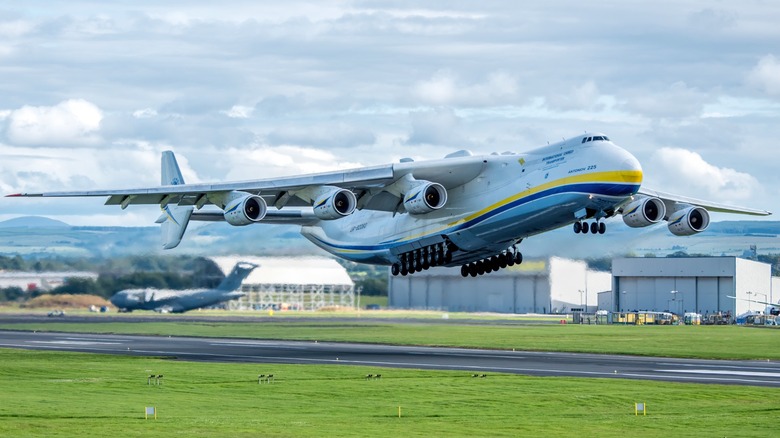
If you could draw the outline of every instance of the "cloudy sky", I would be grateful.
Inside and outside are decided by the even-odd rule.
[[[551,0],[542,2],[472,1],[202,1],[29,1],[0,5],[0,192],[14,192],[149,186],[159,184],[159,154],[164,149],[176,151],[188,182],[259,178],[386,163],[403,157],[436,158],[464,147],[478,153],[522,151],[586,131],[602,131],[638,157],[645,169],[645,184],[658,190],[780,212],[780,25],[780,9],[772,0],[657,2]],[[61,200],[0,199],[0,219],[40,213],[74,224],[148,225],[157,217],[156,209],[102,207],[103,200]]]

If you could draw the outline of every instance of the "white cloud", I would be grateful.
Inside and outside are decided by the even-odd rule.
[[[598,105],[601,95],[596,83],[592,81],[588,81],[583,84],[573,88],[567,92],[554,94],[546,99],[546,102],[553,108],[565,110],[591,109],[595,109]]]
[[[254,107],[245,106],[237,105],[233,105],[230,110],[224,111],[219,111],[231,118],[236,118],[245,119],[250,118],[254,110]]]
[[[154,117],[158,115],[158,113],[155,109],[149,108],[145,108],[143,109],[137,110],[132,113],[133,117],[140,119],[150,118]]]
[[[516,78],[509,74],[502,72],[494,72],[489,74],[484,82],[472,83],[464,83],[458,79],[456,75],[449,71],[443,70],[433,75],[430,79],[419,81],[413,86],[412,93],[414,97],[423,103],[436,106],[457,105],[471,106],[498,105],[512,102],[516,99],[518,92],[518,86]]]
[[[53,106],[25,106],[11,112],[7,119],[8,124],[6,133],[10,142],[21,145],[37,146],[48,145],[94,144],[100,140],[98,133],[103,115],[102,111],[94,104],[83,99],[70,99]]]
[[[652,157],[658,171],[653,178],[665,178],[665,185],[676,187],[675,193],[687,193],[692,196],[691,191],[696,191],[705,195],[710,199],[721,201],[738,201],[748,199],[757,194],[761,187],[757,179],[751,174],[724,167],[718,167],[707,162],[700,154],[685,149],[664,147],[658,150]]]
[[[780,96],[780,61],[775,56],[770,54],[761,58],[757,64],[752,70],[748,76],[749,83],[772,96]]]
[[[695,118],[701,116],[704,110],[705,104],[715,100],[715,95],[703,91],[688,85],[684,82],[678,81],[663,89],[647,88],[631,92],[622,107],[629,111],[651,118],[666,119],[676,119]]]

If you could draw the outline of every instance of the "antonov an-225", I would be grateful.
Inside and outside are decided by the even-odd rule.
[[[568,225],[577,233],[603,234],[606,228],[604,220],[619,214],[629,227],[646,227],[666,220],[669,230],[677,236],[693,235],[708,228],[710,211],[765,216],[767,211],[737,207],[672,195],[641,188],[643,173],[637,158],[602,134],[585,134],[523,153],[508,153],[477,156],[462,150],[437,160],[423,161],[404,159],[392,164],[334,172],[236,182],[185,184],[172,151],[162,152],[162,186],[149,188],[17,194],[12,196],[59,197],[108,196],[106,205],[159,204],[163,212],[157,222],[162,224],[164,249],[177,247],[190,220],[221,220],[237,226],[267,223],[299,224],[303,235],[318,246],[335,255],[355,262],[390,265],[393,275],[406,275],[438,266],[460,266],[463,277],[482,275],[523,261],[517,246],[523,239]]]

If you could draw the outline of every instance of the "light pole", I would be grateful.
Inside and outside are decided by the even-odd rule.
[[[624,310],[624,309],[626,305],[625,303],[627,299],[626,297],[627,293],[625,290],[620,293],[622,294],[621,301],[621,311]]]
[[[578,290],[578,291],[580,294],[580,307],[583,308],[583,295],[584,291],[582,290]],[[585,310],[584,308],[585,312],[587,312],[586,308]]]
[[[675,312],[677,312],[676,297],[679,292],[680,291],[674,290],[670,291],[670,292],[672,295],[673,296],[672,301],[675,302]],[[679,315],[679,312],[678,313]]]
[[[753,292],[751,291],[747,291],[746,294],[748,295],[748,299],[749,305],[748,312],[752,312],[752,301],[751,297],[753,294]]]

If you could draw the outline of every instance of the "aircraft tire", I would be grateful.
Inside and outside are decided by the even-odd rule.
[[[523,257],[521,253],[520,252],[516,252],[514,257],[515,261],[515,264],[521,264],[523,260]]]
[[[393,264],[391,268],[391,272],[393,276],[397,276],[400,272],[401,270],[398,264]]]
[[[582,224],[579,222],[575,222],[573,225],[573,230],[575,234],[580,234],[578,233],[582,232]]]
[[[466,277],[470,274],[469,273],[468,265],[462,265],[461,268],[461,275],[462,277]]]
[[[587,222],[583,222],[582,227],[582,231],[581,229],[582,234],[588,234],[589,230],[589,227]]]
[[[599,223],[599,228],[598,230],[599,234],[604,234],[606,231],[606,224],[602,222]]]
[[[594,222],[590,224],[590,228],[591,234],[597,234],[599,231],[599,224],[596,222]]]

